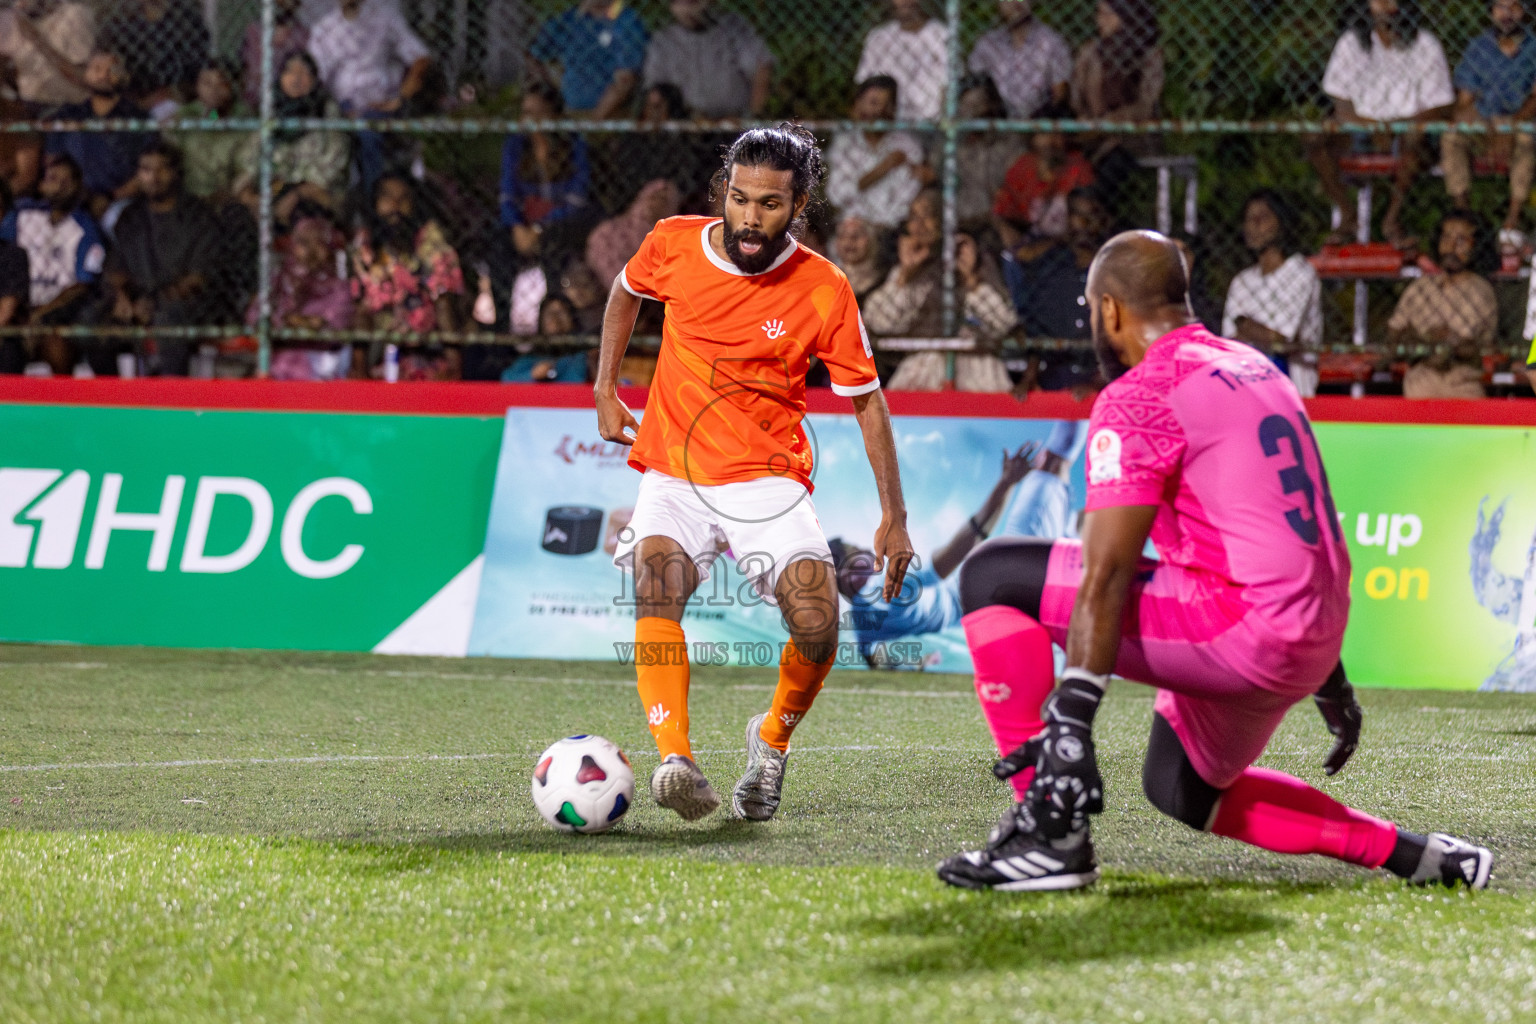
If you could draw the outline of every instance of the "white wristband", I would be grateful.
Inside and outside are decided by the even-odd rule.
[[[1101,693],[1106,691],[1110,676],[1096,674],[1078,667],[1064,669],[1061,678],[1063,683],[1069,680],[1075,680],[1087,683],[1097,688]]]

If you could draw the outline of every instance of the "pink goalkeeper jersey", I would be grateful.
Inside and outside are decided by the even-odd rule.
[[[1320,647],[1337,649],[1348,617],[1350,563],[1318,448],[1300,398],[1285,374],[1255,349],[1193,325],[1166,334],[1149,348],[1143,361],[1105,388],[1094,405],[1089,432],[1087,510],[1126,505],[1158,505],[1150,536],[1161,559],[1202,581],[1218,604],[1233,609],[1264,646],[1293,647],[1292,657]],[[1212,620],[1213,634],[1233,623]]]

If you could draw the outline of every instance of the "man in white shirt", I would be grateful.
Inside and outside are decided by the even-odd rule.
[[[942,114],[946,92],[948,31],[944,23],[927,15],[920,0],[890,0],[893,18],[871,30],[865,40],[855,80],[861,82],[877,75],[887,75],[898,83],[897,117],[904,120],[938,119]]]
[[[8,14],[8,24],[0,21],[0,54],[10,59],[15,68],[17,95],[22,100],[44,110],[63,104],[83,102],[89,95],[83,81],[84,66],[94,47],[96,36],[96,21],[90,7],[72,0],[21,0]]]
[[[1256,256],[1256,263],[1239,273],[1230,284],[1223,315],[1222,335],[1249,343],[1263,351],[1288,354],[1290,377],[1304,398],[1315,395],[1318,378],[1315,366],[1303,357],[1305,350],[1316,350],[1322,343],[1321,286],[1317,273],[1308,260],[1295,250],[1296,217],[1291,203],[1274,190],[1261,189],[1250,195],[1244,206],[1242,231],[1245,245]]]
[[[999,0],[998,9],[1003,25],[981,36],[968,58],[968,71],[990,76],[997,86],[1011,118],[1031,118],[1044,108],[1062,105],[1067,99],[1073,66],[1071,50],[1061,35],[1033,16],[1033,0]]]
[[[1444,121],[1452,115],[1455,98],[1449,67],[1439,40],[1421,27],[1419,0],[1358,0],[1358,20],[1338,39],[1324,75],[1323,89],[1333,101],[1336,121],[1342,124],[1382,124],[1393,121]],[[1354,145],[1370,144],[1382,148],[1393,139],[1390,135],[1364,136],[1357,134],[1334,133],[1309,139],[1306,149],[1328,198],[1341,213],[1337,239],[1352,240],[1357,232],[1356,214],[1339,171],[1339,159]],[[1423,134],[1414,131],[1397,139],[1399,160],[1388,208],[1383,221],[1383,236],[1395,244],[1401,242],[1400,216],[1405,193],[1422,164]]]
[[[826,195],[843,217],[856,217],[888,229],[900,223],[922,186],[932,179],[932,170],[925,164],[922,144],[912,135],[904,132],[855,131],[837,134],[829,150]],[[900,93],[894,79],[880,74],[859,84],[850,114],[851,120],[867,122],[893,119]]]
[[[339,5],[314,25],[310,35],[309,49],[317,64],[324,85],[345,111],[356,117],[373,112],[391,113],[419,90],[432,63],[429,49],[407,24],[397,7],[385,0],[340,0]]]
[[[760,116],[770,95],[774,62],[770,49],[752,26],[740,13],[715,11],[712,0],[671,0],[669,7],[675,21],[654,34],[647,46],[642,78],[647,88],[658,83],[676,84],[693,116],[706,119]]]

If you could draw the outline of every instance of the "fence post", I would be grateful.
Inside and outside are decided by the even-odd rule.
[[[259,130],[259,200],[258,289],[257,302],[258,376],[266,376],[269,372],[271,353],[271,253],[273,241],[272,214],[272,125],[274,114],[274,61],[273,46],[275,19],[275,0],[261,0],[261,79],[262,85]]]
[[[956,334],[960,306],[955,293],[955,239],[958,228],[957,209],[958,170],[957,165],[958,133],[956,127],[958,111],[958,89],[962,67],[960,63],[960,0],[946,0],[945,15],[949,30],[946,56],[948,71],[944,101],[942,179],[943,266],[942,287],[942,324],[945,337]],[[953,380],[954,354],[947,355],[949,380]]]

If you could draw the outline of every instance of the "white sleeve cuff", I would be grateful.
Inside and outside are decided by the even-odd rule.
[[[621,269],[619,274],[618,279],[622,287],[633,296],[640,299],[651,299],[655,297],[642,292],[632,287],[628,281],[624,269]]]
[[[879,378],[877,377],[864,384],[848,386],[832,383],[831,388],[835,394],[845,397],[854,397],[869,393],[880,388],[881,384]]]

